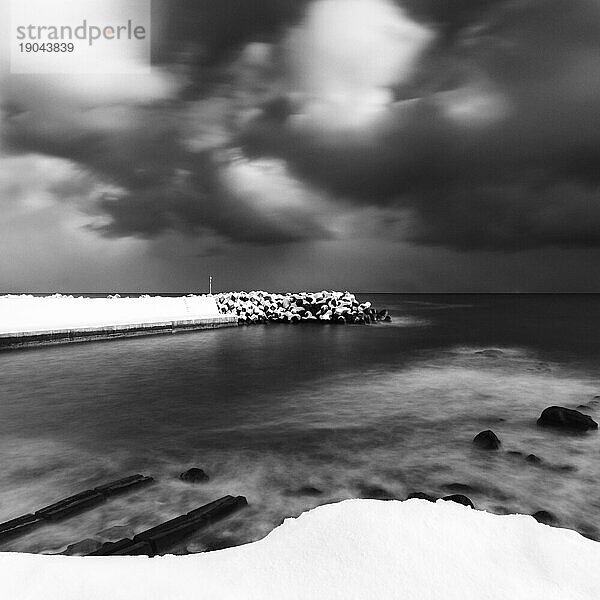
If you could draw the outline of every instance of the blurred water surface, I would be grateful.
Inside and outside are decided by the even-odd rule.
[[[536,428],[535,420],[544,407],[554,404],[575,407],[600,394],[600,295],[387,295],[360,296],[392,311],[394,323],[374,326],[271,325],[37,349],[0,354],[0,521],[15,517],[71,494],[138,471],[153,475],[158,482],[55,525],[46,526],[0,546],[2,550],[55,553],[112,525],[128,525],[139,531],[228,493],[246,495],[251,507],[223,524],[184,542],[189,551],[251,541],[264,536],[284,518],[323,503],[361,496],[386,495],[402,498],[415,489],[437,494],[450,493],[452,483],[466,484],[477,506],[495,512],[533,512],[542,508],[555,513],[561,524],[597,536],[594,524],[600,522],[600,433],[574,436]],[[475,434],[491,427],[504,442],[501,453],[475,451],[470,442]],[[195,486],[178,481],[178,473],[192,466],[202,467],[212,476],[208,484]],[[508,451],[535,453],[545,461],[540,466],[532,465]],[[600,402],[583,412],[600,417]]]

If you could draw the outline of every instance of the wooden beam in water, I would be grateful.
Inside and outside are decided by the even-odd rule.
[[[41,518],[33,514],[27,514],[0,524],[0,540],[11,537],[15,537],[25,533],[41,522]]]
[[[109,483],[90,490],[85,491],[54,503],[36,511],[32,514],[27,514],[0,524],[0,542],[6,539],[25,534],[31,529],[49,521],[57,521],[93,507],[112,496],[123,493],[137,487],[151,483],[154,478],[137,474],[132,476]]]
[[[152,477],[137,474],[94,488],[94,491],[98,492],[108,497],[114,496],[131,490],[134,488],[146,485],[154,481]]]
[[[115,542],[109,542],[87,556],[109,556],[143,554],[150,556],[154,556],[165,552],[177,542],[183,539],[191,533],[205,527],[214,522],[226,517],[247,505],[246,497],[228,495],[183,515],[170,520],[137,534],[131,539],[126,538]]]
[[[102,502],[105,500],[105,496],[100,493],[93,490],[87,490],[43,508],[33,513],[41,519],[54,520],[58,520],[79,512]]]

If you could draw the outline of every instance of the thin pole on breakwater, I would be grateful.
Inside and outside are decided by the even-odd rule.
[[[209,295],[212,295],[212,276],[209,276]]]

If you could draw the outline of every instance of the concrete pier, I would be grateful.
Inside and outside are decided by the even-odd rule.
[[[170,321],[151,323],[138,323],[123,325],[66,329],[0,334],[0,351],[5,350],[80,342],[84,342],[136,337],[152,335],[169,334],[237,326],[239,321],[236,316],[224,315],[223,316],[198,319]]]

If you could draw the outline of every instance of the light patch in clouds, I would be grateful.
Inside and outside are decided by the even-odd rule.
[[[88,229],[89,216],[85,214],[95,196],[111,188],[71,161],[34,154],[0,157],[0,197],[2,201],[0,247],[0,292],[36,291],[92,291],[100,278],[108,282],[118,273],[124,287],[127,277],[122,273],[134,274],[128,261],[137,260],[145,253],[146,242],[128,239],[113,241],[100,238]]]
[[[367,126],[380,116],[393,100],[392,86],[405,80],[411,75],[417,59],[434,37],[432,30],[408,18],[400,9],[385,0],[319,0],[309,7],[304,24],[291,33],[286,44],[290,68],[290,84],[302,107],[292,119],[294,126],[335,129],[353,129]]]
[[[247,205],[256,216],[275,229],[283,228],[291,238],[313,237],[317,231],[321,233],[315,237],[330,237],[333,233],[331,227],[335,209],[324,193],[320,193],[298,180],[290,174],[284,160],[264,158],[252,160],[247,158],[240,152],[228,152],[228,162],[223,168],[220,175],[223,185],[229,194],[233,195],[238,203]]]
[[[456,123],[466,127],[490,124],[503,119],[507,117],[510,111],[510,105],[508,99],[501,93],[481,85],[470,85],[439,93],[434,96],[434,102],[440,107],[447,118]]]
[[[18,215],[37,212],[57,204],[64,204],[72,202],[84,209],[87,203],[96,195],[104,192],[111,187],[101,182],[72,161],[36,154],[0,157],[0,196],[4,202],[4,209],[0,215],[0,220],[6,220]]]

